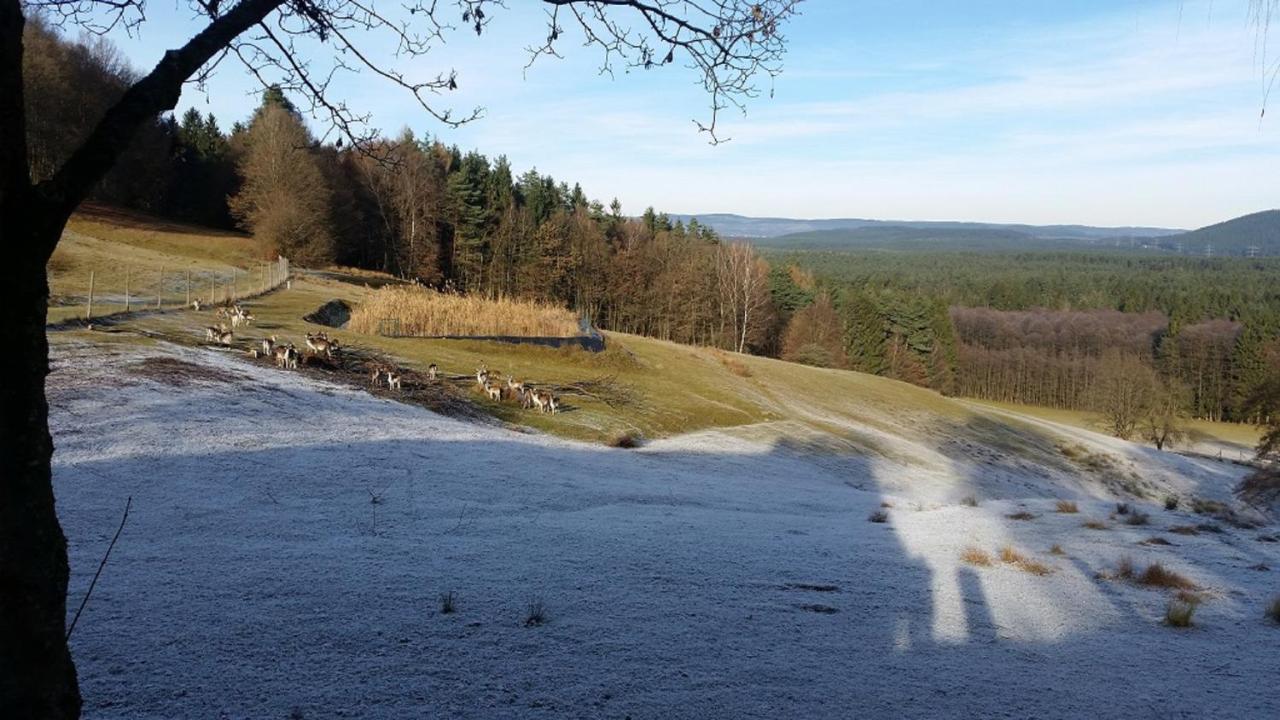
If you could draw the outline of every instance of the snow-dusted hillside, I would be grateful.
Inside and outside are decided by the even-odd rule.
[[[1280,717],[1280,627],[1263,619],[1263,604],[1280,591],[1280,548],[1270,528],[1182,536],[1165,531],[1207,519],[1140,503],[1151,524],[1133,527],[1107,518],[1113,507],[1099,483],[1048,461],[1052,446],[1017,457],[964,440],[961,447],[892,428],[862,428],[873,451],[844,453],[784,428],[751,427],[672,438],[629,452],[460,421],[204,350],[58,344],[49,386],[55,436],[55,486],[72,559],[71,608],[78,603],[131,495],[132,514],[72,640],[90,718],[442,718],[1185,717]],[[1068,440],[1088,449],[1108,449],[1129,472],[1166,491],[1222,498],[1240,473],[1233,465],[1183,459],[1082,433]],[[1195,580],[1206,598],[1191,629],[1174,629],[1161,623],[1169,593],[1097,577],[1126,555],[1141,566],[1157,560]],[[1001,563],[982,568],[959,561],[969,545],[995,554],[1007,544],[1051,566],[1041,577]],[[535,598],[547,608],[544,626],[524,625]],[[1057,497],[1079,498],[1080,514],[1054,513]],[[456,592],[457,613],[441,615],[439,597]],[[892,503],[887,524],[867,522],[882,502]],[[1083,529],[1085,519],[1106,520],[1109,530]],[[956,502],[970,493],[983,500],[976,509]],[[1140,545],[1156,535],[1172,545]],[[1034,520],[1006,517],[1025,508]]]

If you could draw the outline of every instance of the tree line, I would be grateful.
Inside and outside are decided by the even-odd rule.
[[[1074,253],[989,254],[965,253],[816,253],[773,255],[776,304],[789,319],[780,352],[785,359],[870,372],[964,396],[1069,409],[1107,411],[1117,396],[1117,383],[1140,388],[1143,402],[1181,416],[1248,423],[1263,419],[1252,399],[1280,367],[1280,263],[1274,260],[1160,259]],[[1115,421],[1117,434],[1134,434],[1138,420],[1131,417]]]
[[[555,302],[575,310],[601,327],[677,341],[759,352],[769,350],[775,316],[767,280],[769,266],[749,245],[723,242],[713,229],[694,220],[685,223],[649,208],[639,217],[626,217],[616,198],[607,206],[589,199],[583,189],[532,169],[517,175],[506,157],[491,158],[405,130],[393,138],[376,137],[358,148],[318,142],[285,92],[268,87],[252,116],[224,131],[216,117],[189,108],[180,118],[164,116],[148,126],[123,155],[121,163],[93,191],[92,198],[202,225],[248,231],[297,264],[318,266],[337,264],[387,272],[437,289],[494,297],[517,297]],[[40,20],[28,24],[27,98],[32,177],[58,166],[67,150],[87,134],[102,108],[117,100],[134,76],[105,41],[68,42]],[[84,112],[66,112],[89,95]]]
[[[695,219],[684,224],[650,208],[639,217],[626,217],[616,199],[605,207],[580,188],[531,169],[518,175],[505,157],[492,158],[404,130],[396,137],[377,137],[359,149],[318,142],[284,92],[269,87],[254,114],[224,131],[216,118],[190,109],[179,119],[165,115],[146,127],[92,194],[95,198],[203,225],[247,230],[301,265],[339,264],[382,271],[445,291],[549,301],[574,309],[601,327],[681,342],[766,354],[819,366],[851,369],[892,377],[952,394],[1073,409],[1099,409],[1113,374],[1135,377],[1129,362],[1135,360],[1195,418],[1251,420],[1247,399],[1267,372],[1280,320],[1280,264],[1273,260],[1163,258],[1087,253],[813,252],[763,257],[745,244],[727,242]],[[101,109],[117,99],[134,76],[108,43],[98,40],[68,43],[38,19],[27,26],[28,137],[33,178],[58,166]]]

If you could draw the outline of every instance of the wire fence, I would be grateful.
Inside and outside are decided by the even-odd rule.
[[[264,262],[257,267],[243,268],[224,266],[220,268],[134,266],[127,263],[94,265],[76,268],[75,272],[61,272],[56,268],[48,268],[48,279],[51,290],[50,313],[65,319],[77,317],[87,320],[117,313],[193,306],[197,302],[205,306],[227,304],[267,292],[290,281],[289,259],[281,257],[277,260]]]

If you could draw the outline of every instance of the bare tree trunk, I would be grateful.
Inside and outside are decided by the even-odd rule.
[[[44,385],[48,369],[48,347],[45,329],[48,295],[43,248],[52,247],[64,223],[40,223],[21,193],[6,194],[0,207],[3,243],[15,256],[5,281],[0,283],[0,325],[11,339],[0,359],[0,474],[0,618],[0,713],[9,718],[78,718],[81,704],[75,669],[66,640],[66,595],[69,570],[66,541],[56,516],[50,465],[53,450]]]
[[[215,20],[180,49],[168,51],[153,70],[129,88],[52,178],[32,187],[29,174],[22,71],[24,18],[20,0],[0,0],[0,243],[8,260],[0,286],[0,323],[10,340],[0,358],[0,535],[0,716],[14,720],[79,717],[81,706],[75,667],[67,644],[65,610],[69,568],[65,540],[56,515],[51,476],[52,440],[49,432],[45,380],[48,370],[47,315],[48,293],[46,266],[71,212],[113,164],[140,126],[175,106],[184,81],[232,39],[280,5],[282,0],[246,0]]]

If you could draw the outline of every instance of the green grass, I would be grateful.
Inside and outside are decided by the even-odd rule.
[[[485,399],[472,381],[462,379],[457,384],[478,408],[502,420],[570,438],[607,443],[627,432],[652,440],[690,432],[715,429],[749,439],[813,452],[852,453],[888,457],[906,464],[929,464],[928,451],[961,441],[981,443],[1004,454],[1064,465],[1046,431],[905,383],[854,372],[830,370],[610,332],[605,353],[486,342],[384,337],[325,328],[302,318],[333,298],[358,305],[378,286],[396,281],[378,273],[334,269],[299,274],[291,289],[280,289],[248,302],[258,322],[237,336],[237,346],[273,334],[302,346],[304,333],[325,329],[349,347],[391,356],[404,366],[423,372],[433,362],[447,375],[471,377],[481,362],[494,371],[534,384],[564,385],[609,376],[635,400],[614,406],[594,398],[565,395],[566,411],[550,416]],[[252,267],[263,250],[251,239],[98,210],[76,217],[54,263],[55,285],[74,276],[75,264],[126,265],[157,270],[209,263],[226,267]],[[216,321],[212,312],[177,308],[177,298],[169,312],[139,314],[119,319],[114,333],[54,332],[54,340],[92,338],[119,343],[151,333],[174,342],[202,343],[203,327]],[[904,444],[896,438],[910,438],[915,444]]]
[[[92,315],[99,317],[124,311],[126,286],[131,298],[129,308],[154,307],[158,293],[163,304],[170,307],[186,303],[188,277],[193,298],[207,299],[212,292],[216,297],[226,292],[230,281],[236,294],[247,294],[261,288],[263,267],[269,255],[265,245],[247,236],[182,225],[136,213],[89,205],[72,217],[49,264],[51,298],[49,322],[85,317],[91,271],[95,298]]]
[[[971,400],[970,402],[1020,413],[1036,418],[1071,426],[1106,433],[1098,414],[1086,411],[1072,410],[985,400]],[[1261,437],[1259,429],[1255,426],[1236,423],[1216,422],[1205,420],[1187,420],[1184,424],[1189,433],[1192,442],[1216,441],[1251,448],[1255,446]]]

